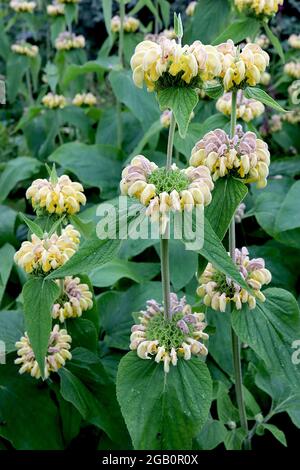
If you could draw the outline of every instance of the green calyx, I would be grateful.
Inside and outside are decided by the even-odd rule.
[[[186,175],[185,175],[178,169],[172,170],[168,170],[165,168],[160,168],[153,171],[148,179],[148,183],[155,185],[157,194],[164,192],[170,193],[175,189],[179,194],[183,190],[187,189],[189,185],[189,181]]]
[[[199,77],[197,76],[192,78],[190,82],[188,83],[181,78],[184,74],[184,71],[181,71],[174,76],[172,75],[168,72],[164,72],[161,76],[157,81],[155,87],[155,91],[159,91],[163,89],[170,88],[190,88],[194,89],[200,87],[201,81]]]
[[[226,280],[226,275],[220,272],[216,272],[213,277],[213,281],[216,282],[218,291],[226,294],[226,297],[231,297],[233,296],[235,292],[233,288],[234,287],[229,286]]]
[[[183,318],[185,314],[179,313],[173,315],[172,320],[165,320],[163,314],[158,314],[153,317],[149,322],[147,326],[146,335],[146,339],[150,341],[157,340],[160,346],[164,346],[168,350],[179,348],[183,342],[189,334],[183,333],[181,329],[177,326],[177,322]],[[193,324],[187,324],[190,333],[192,334],[193,328]]]

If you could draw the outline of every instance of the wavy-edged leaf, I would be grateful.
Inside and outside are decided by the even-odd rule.
[[[44,361],[48,347],[49,338],[52,324],[51,311],[52,305],[59,295],[60,290],[58,285],[54,281],[45,279],[40,277],[28,279],[23,288],[24,309],[26,330],[30,340],[31,345],[42,374],[44,373]]]
[[[120,240],[111,240],[109,239],[103,240],[96,238],[92,238],[86,240],[80,247],[78,251],[67,261],[67,263],[58,269],[51,272],[46,279],[57,279],[76,274],[88,274],[95,267],[103,265],[113,259],[117,252],[120,244]]]
[[[168,88],[158,91],[157,96],[160,107],[162,110],[169,109],[173,111],[176,122],[178,126],[179,133],[182,138],[184,138],[187,132],[188,126],[191,118],[191,114],[198,102],[198,96],[195,90],[191,88],[187,87],[175,87],[171,88]]]
[[[214,189],[212,193],[212,201],[206,209],[205,214],[216,234],[222,239],[223,239],[226,233],[237,208],[246,196],[248,191],[246,185],[241,181],[229,176],[230,177],[221,178],[216,181]]]
[[[248,344],[265,363],[267,367],[276,372],[281,373],[290,387],[298,391],[300,384],[300,372],[298,367],[292,363],[291,357],[293,352],[292,345],[294,341],[300,338],[300,314],[299,307],[295,298],[289,292],[282,289],[274,288],[270,288],[264,291],[266,298],[265,303],[257,302],[256,309],[250,310],[246,306],[241,310],[234,310],[232,314],[232,325],[236,333],[244,342]]]
[[[237,20],[229,24],[225,29],[213,42],[214,46],[219,44],[225,42],[230,38],[235,44],[240,42],[249,37],[256,37],[257,34],[260,27],[259,21],[254,18],[246,17]]]
[[[285,112],[287,111],[269,95],[265,91],[260,88],[256,87],[247,87],[244,92],[245,97],[249,99],[253,99],[257,100],[261,102],[267,106],[272,108],[280,112]]]
[[[192,441],[206,421],[211,404],[212,384],[207,365],[198,358],[186,361],[179,359],[177,366],[171,366],[168,374],[164,374],[163,365],[155,363],[154,360],[143,360],[138,357],[135,352],[130,352],[120,362],[117,378],[117,397],[135,449],[167,450],[180,449],[191,449]],[[179,433],[180,429],[185,431]]]

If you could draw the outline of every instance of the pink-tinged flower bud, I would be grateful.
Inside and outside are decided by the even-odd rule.
[[[177,326],[183,333],[187,334],[189,333],[189,329],[187,325],[183,319],[182,319],[177,322]]]

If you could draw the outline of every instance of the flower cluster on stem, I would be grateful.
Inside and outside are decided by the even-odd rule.
[[[185,297],[178,299],[176,294],[170,293],[170,312],[171,316],[170,320],[166,320],[164,316],[164,306],[153,300],[147,301],[147,306],[146,310],[140,312],[139,320],[140,322],[132,327],[132,333],[130,339],[130,350],[137,350],[137,355],[142,359],[153,359],[158,363],[163,362],[165,374],[170,371],[170,365],[176,366],[179,357],[185,360],[191,359],[192,355],[207,355],[207,349],[202,341],[208,339],[208,335],[204,331],[206,326],[204,313],[192,313],[191,306],[186,303]]]
[[[238,90],[237,97],[237,119],[241,119],[246,122],[249,122],[260,116],[265,112],[265,108],[263,104],[259,101],[252,99],[247,99],[243,94],[243,90]],[[232,93],[230,92],[225,94],[217,100],[216,106],[217,110],[227,116],[231,116],[232,104]]]
[[[45,358],[45,365],[43,373],[44,378],[47,379],[51,372],[56,372],[65,365],[66,360],[70,360],[72,356],[70,352],[71,344],[72,340],[65,329],[60,329],[58,325],[55,325],[50,335],[49,340],[47,354]],[[20,365],[19,374],[30,373],[31,376],[38,379],[42,376],[40,368],[37,362],[27,333],[26,332],[16,344],[18,357],[15,361],[15,364]]]
[[[243,304],[248,304],[249,309],[254,309],[256,305],[256,299],[265,302],[265,297],[261,290],[262,286],[271,283],[271,273],[265,267],[265,263],[262,258],[254,259],[250,259],[247,248],[245,246],[240,250],[235,248],[234,261],[242,277],[253,292],[252,296],[246,289],[242,288],[231,279],[219,271],[209,262],[205,270],[199,279],[200,285],[197,290],[197,294],[202,297],[205,305],[210,307],[215,310],[225,312],[227,304],[233,303],[236,309],[240,310]]]
[[[190,167],[183,169],[178,169],[174,163],[169,170],[166,168],[158,168],[156,164],[150,161],[145,157],[141,155],[135,157],[127,167],[123,171],[120,186],[122,194],[137,198],[141,203],[147,207],[146,214],[150,217],[152,221],[161,221],[163,228],[168,220],[168,213],[171,211],[190,211],[197,206],[204,206],[209,204],[211,200],[211,192],[213,185],[209,170],[206,166]]]
[[[269,171],[270,159],[270,155],[267,144],[262,140],[257,138],[255,133],[251,132],[244,132],[241,125],[237,125],[235,129],[235,133],[233,137],[229,137],[225,131],[221,129],[217,129],[206,134],[195,146],[192,151],[190,162],[191,165],[197,167],[200,165],[204,165],[208,167],[212,175],[214,181],[221,177],[230,174],[242,179],[246,182],[256,182],[259,187],[265,187],[267,182],[267,178]]]

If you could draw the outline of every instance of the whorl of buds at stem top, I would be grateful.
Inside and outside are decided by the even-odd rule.
[[[206,134],[193,148],[190,160],[190,165],[197,167],[200,165],[204,165],[208,167],[212,175],[214,181],[228,174],[244,180],[245,183],[256,182],[258,187],[262,188],[266,186],[270,162],[270,155],[267,144],[260,139],[259,140],[253,132],[244,132],[241,126],[237,125],[235,134],[233,138],[229,137],[223,129],[217,129]]]
[[[185,11],[187,16],[193,17],[192,16],[194,15],[197,4],[197,1],[193,1],[189,3]]]
[[[53,4],[47,5],[47,15],[56,17],[54,16],[64,15],[65,11],[65,5],[61,3],[58,3],[54,2]]]
[[[129,33],[133,33],[137,31],[139,29],[140,25],[140,21],[136,18],[129,16],[125,16],[124,18],[123,27],[125,32]],[[111,31],[115,33],[120,31],[121,27],[121,21],[120,16],[117,15],[111,18]]]
[[[11,47],[12,52],[13,52],[20,55],[24,55],[30,58],[35,58],[38,54],[39,50],[38,46],[33,45],[29,43],[24,42],[20,42],[20,43],[13,44]]]
[[[236,115],[237,119],[241,119],[246,122],[248,122],[258,117],[264,113],[265,109],[264,105],[259,101],[252,99],[248,99],[244,97],[242,90],[238,90],[237,96],[237,100]],[[227,116],[231,116],[232,106],[232,93],[230,92],[225,94],[217,100],[216,106],[217,110]]]
[[[292,34],[288,39],[288,43],[292,48],[296,49],[300,49],[300,33],[299,35],[295,34]]]
[[[46,233],[41,240],[36,234],[31,234],[31,241],[27,241],[23,242],[20,249],[14,254],[14,261],[28,273],[40,274],[45,273],[58,268],[67,262],[75,253],[78,248],[80,240],[80,233],[71,225],[67,225],[62,231],[61,236],[55,233],[50,236]]]
[[[52,109],[60,108],[64,108],[67,104],[67,100],[66,99],[63,95],[55,94],[51,92],[48,92],[42,99],[42,104],[46,107]]]
[[[222,54],[222,71],[221,76],[223,81],[224,89],[228,91],[235,88],[242,88],[248,85],[253,86],[260,83],[261,75],[265,72],[266,68],[269,64],[269,56],[266,52],[262,50],[260,46],[256,44],[249,43],[244,46],[240,52],[231,39],[226,42],[215,47]]]
[[[84,189],[80,183],[71,181],[68,175],[62,175],[53,181],[45,179],[40,179],[34,180],[30,187],[26,190],[26,198],[30,200],[33,207],[36,211],[45,211],[50,214],[54,213],[60,215],[65,213],[70,214],[76,214],[80,209],[80,204],[85,205],[86,201],[86,197],[83,193]]]
[[[279,6],[283,5],[284,0],[235,0],[235,5],[239,11],[247,14],[253,14],[259,17],[267,17],[275,15],[279,11]]]
[[[207,355],[208,351],[204,344],[199,340],[208,340],[208,335],[203,331],[206,326],[204,313],[192,313],[191,306],[186,303],[185,297],[179,300],[176,294],[171,293],[170,298],[170,310],[171,318],[168,322],[164,317],[164,310],[163,306],[154,300],[147,301],[147,307],[145,311],[141,311],[139,319],[140,323],[133,326],[131,330],[130,345],[130,350],[137,350],[137,355],[142,359],[153,359],[158,363],[163,362],[165,374],[169,372],[170,364],[176,366],[179,357],[187,360],[191,359],[192,355]]]
[[[190,46],[177,44],[175,40],[169,40],[163,37],[158,43],[151,41],[143,41],[136,47],[135,52],[131,59],[131,67],[133,71],[133,79],[136,86],[141,87],[145,81],[148,91],[152,91],[161,89],[172,86],[190,86],[195,88],[204,80],[211,80],[220,75],[222,69],[221,56],[213,46],[207,45],[203,45],[200,41],[196,41]]]
[[[92,106],[96,105],[97,101],[97,100],[96,96],[89,92],[90,93],[85,93],[79,94],[81,93],[76,94],[72,101],[72,104],[79,107],[84,106]]]
[[[167,214],[171,211],[191,211],[194,207],[205,206],[211,202],[211,192],[214,186],[209,171],[205,166],[189,167],[186,169],[178,169],[174,163],[169,171],[164,168],[158,168],[156,164],[150,161],[145,157],[141,155],[135,157],[127,167],[122,171],[122,179],[120,184],[121,194],[137,198],[143,205],[147,206],[146,213],[154,223],[160,221],[163,234],[164,228],[169,219]]]
[[[37,5],[36,2],[30,1],[17,0],[13,0],[9,3],[10,6],[15,12],[20,13],[33,13]]]
[[[256,299],[265,302],[265,297],[261,290],[262,286],[271,282],[271,273],[265,267],[265,261],[261,258],[249,260],[249,254],[247,248],[243,247],[241,250],[237,249],[235,251],[234,261],[237,267],[240,272],[241,276],[253,291],[253,295],[250,294],[231,279],[224,274],[215,269],[211,263],[208,264],[205,270],[199,279],[199,286],[197,290],[197,294],[202,297],[205,305],[210,307],[215,310],[225,312],[227,303],[233,302],[236,309],[240,310],[243,304],[247,303],[250,309],[254,309],[256,305]]]
[[[72,356],[70,352],[71,345],[70,344],[72,340],[65,329],[60,329],[58,325],[55,325],[50,335],[49,340],[47,353],[45,358],[44,377],[46,379],[48,378],[51,372],[56,372],[65,365],[66,360],[70,360]],[[30,373],[31,376],[37,379],[41,378],[41,370],[35,358],[35,355],[31,346],[29,338],[26,332],[25,332],[24,336],[16,343],[17,353],[19,357],[15,360],[15,364],[22,365],[18,372],[21,374],[25,373]]]
[[[55,41],[55,48],[58,50],[67,50],[84,48],[85,46],[85,39],[83,35],[79,35],[77,36],[73,33],[66,31],[61,33],[60,33],[56,40]]]
[[[69,276],[64,279],[63,284],[63,291],[61,295],[53,306],[51,314],[53,319],[58,319],[62,323],[68,318],[77,318],[81,316],[83,312],[93,307],[92,293],[90,290],[88,285],[80,282],[80,278],[76,277],[74,278]],[[60,281],[55,281],[59,284]]]
[[[293,78],[299,79],[300,77],[300,62],[298,61],[293,61],[286,63],[284,67],[284,73],[289,76]]]

